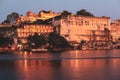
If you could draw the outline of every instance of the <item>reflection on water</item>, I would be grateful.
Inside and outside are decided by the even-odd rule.
[[[48,53],[50,52],[43,53],[36,53],[28,52],[30,53],[26,52],[17,52],[13,54],[0,54],[0,60],[40,60],[38,59],[47,60],[45,59],[49,60],[53,60],[68,59],[97,59],[112,58],[120,58],[120,50],[95,50],[83,51],[79,51],[75,50],[77,51],[67,51],[60,53]]]
[[[109,56],[113,55],[116,56],[120,56],[115,52],[120,52],[118,51],[113,51],[107,52],[103,51],[103,52],[98,51],[98,52],[91,51],[92,53],[76,51],[70,51],[70,52],[58,54],[46,54],[48,53],[42,54],[29,54],[27,53],[23,54],[23,53],[11,55],[12,56],[8,55],[0,55],[0,58],[2,57],[6,58],[0,60],[0,80],[120,80],[120,59],[118,58],[110,58],[104,59],[106,58],[98,59],[88,59],[88,57],[92,57],[90,56],[94,54],[99,54],[94,56]],[[82,56],[87,57],[87,58],[83,59],[79,58]],[[54,59],[47,59],[49,58],[56,58]],[[12,59],[8,57],[11,57],[15,59]],[[45,58],[46,59],[41,59],[41,58]],[[6,59],[7,58],[9,58],[9,59]],[[30,59],[27,58],[32,58]],[[18,59],[19,58],[21,59]]]
[[[73,60],[19,60],[11,61],[0,61],[0,80],[120,80],[120,63],[120,59],[106,59],[88,60],[83,60],[75,59]]]

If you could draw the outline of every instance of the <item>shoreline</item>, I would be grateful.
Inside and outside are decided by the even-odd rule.
[[[51,50],[39,51],[34,51],[20,50],[6,50],[0,51],[0,54],[10,54],[18,52],[26,53],[24,52],[31,53],[48,53],[46,52],[53,53],[61,53],[67,51],[105,51],[116,50],[120,50],[120,49],[89,49],[85,50],[77,49],[67,49],[69,50],[63,49],[64,50],[58,49],[53,49],[55,50]]]

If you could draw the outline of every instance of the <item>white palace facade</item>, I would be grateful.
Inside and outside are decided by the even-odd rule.
[[[92,30],[99,31],[97,30],[102,31],[106,28],[110,30],[111,30],[110,23],[110,17],[102,16],[104,17],[98,17],[82,16],[75,15],[71,14],[73,15],[69,15],[65,17],[60,18],[62,19],[54,20],[54,25],[56,26],[60,26],[60,35],[64,36],[68,41],[75,41],[79,43],[82,39],[83,40],[89,41],[89,37],[91,33],[92,34],[91,32]]]
[[[111,22],[110,17],[102,16],[103,17],[89,16],[85,16],[72,14],[70,15],[63,16],[61,12],[57,13],[55,13],[51,10],[52,11],[46,11],[43,10],[38,13],[38,14],[31,12],[33,11],[28,11],[26,14],[26,16],[21,16],[17,19],[17,23],[18,25],[23,22],[23,23],[25,22],[30,23],[30,25],[23,25],[22,28],[18,28],[17,30],[18,34],[18,37],[23,38],[21,37],[25,37],[25,38],[29,36],[29,33],[31,34],[38,33],[46,33],[53,32],[53,27],[56,27],[58,33],[69,41],[71,42],[74,41],[78,43],[83,40],[87,41],[94,40],[90,37],[93,36],[97,36],[96,39],[97,40],[104,40],[103,38],[105,35],[104,31],[106,27],[106,29],[110,30],[110,35],[112,35],[113,40],[118,39],[120,36],[120,20],[115,20],[111,25]],[[35,24],[37,23],[31,24],[34,22],[38,20],[46,21],[49,23],[43,24]],[[51,23],[52,21],[52,25]],[[28,30],[29,32],[27,32]],[[30,28],[27,28],[28,27]]]

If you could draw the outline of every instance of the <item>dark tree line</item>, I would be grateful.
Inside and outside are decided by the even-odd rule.
[[[77,15],[90,16],[92,16],[93,18],[94,15],[86,10],[84,9],[82,9],[78,11],[77,10],[76,15]]]
[[[9,37],[4,37],[1,33],[0,36],[0,47],[4,47],[10,45],[11,45],[15,42],[14,41],[13,39]]]
[[[19,19],[19,14],[16,12],[12,12],[11,14],[7,15],[6,21],[5,19],[2,23],[3,24],[16,24],[16,21],[18,17]]]
[[[46,45],[48,46],[46,47],[57,48],[66,48],[70,47],[70,46],[66,39],[58,34],[57,34],[53,32],[49,34],[47,38],[44,34],[43,36],[43,34],[39,35],[36,33],[32,36],[31,35],[27,38],[29,46],[36,48],[42,47],[42,46]],[[47,45],[48,43],[50,45]]]
[[[46,45],[47,41],[45,35],[41,34],[42,35],[38,35],[36,32],[33,36],[31,35],[27,38],[29,46],[33,46],[34,48],[38,48],[44,46],[42,45]]]
[[[72,14],[72,13],[66,10],[63,10],[63,13],[62,11],[61,16],[66,16]]]
[[[53,32],[54,33],[50,33],[49,36],[48,40],[49,42],[49,46],[53,48],[69,48],[70,46],[70,45],[66,39],[58,34],[57,34]]]
[[[17,38],[17,31],[15,26],[9,27],[5,26],[7,27],[1,27],[0,30],[0,46],[4,46],[11,45],[14,43],[14,38]]]
[[[88,10],[82,9],[78,11],[77,10],[76,15],[89,16],[93,16],[91,17],[95,16],[90,12],[86,11]],[[61,15],[64,16],[66,16],[72,14],[72,13],[66,10],[64,10]]]

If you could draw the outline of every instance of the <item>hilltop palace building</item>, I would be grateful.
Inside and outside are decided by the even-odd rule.
[[[45,25],[45,22],[46,20],[60,15],[61,13],[62,12],[56,13],[55,14],[52,10],[48,11],[42,10],[38,13],[40,14],[33,13],[32,11],[28,11],[26,14],[26,16],[20,16],[17,20],[16,24],[20,25],[18,24],[23,23],[24,23],[22,26],[17,28],[17,30],[18,36],[22,43],[25,43],[23,44],[27,43],[27,37],[29,37],[31,35],[35,35],[33,34],[38,33],[40,36],[40,34],[44,34],[48,35],[49,33],[53,32],[53,27],[54,29],[53,25],[46,23]],[[43,22],[41,23],[33,23],[38,20],[41,20]]]
[[[93,36],[93,31],[95,31],[95,35],[103,33],[104,29],[106,28],[110,30],[111,30],[110,21],[110,17],[102,16],[104,17],[97,17],[83,16],[71,15],[67,15],[69,16],[61,17],[61,19],[54,19],[54,24],[55,26],[59,26],[60,28],[60,35],[64,36],[68,41],[75,41],[79,43],[82,39],[83,40],[89,41],[91,36],[92,34]],[[99,39],[103,39],[101,35],[101,37],[99,36],[95,38]]]
[[[51,10],[49,11],[41,10],[38,14],[31,12],[33,11],[28,11],[26,14],[26,16],[20,16],[17,20],[16,24],[20,24],[22,22],[27,22],[31,23],[39,19],[43,20],[47,20],[47,19],[55,17],[61,15],[61,12],[57,13],[55,13]]]
[[[43,10],[38,13],[40,14],[33,13],[32,11],[28,11],[26,14],[26,16],[20,16],[17,21],[17,23],[25,22],[32,23],[38,20],[47,21],[46,25],[47,27],[47,25],[50,26],[47,24],[52,22],[52,23],[51,27],[52,25],[51,31],[53,28],[53,26],[56,27],[57,32],[62,36],[68,40],[70,42],[72,42],[81,43],[79,42],[83,40],[88,41],[105,41],[109,40],[112,41],[116,40],[116,37],[118,40],[119,35],[119,31],[117,29],[119,28],[118,25],[119,20],[115,20],[111,25],[110,18],[111,17],[101,16],[103,17],[84,16],[71,14],[71,15],[62,16],[61,13],[62,12],[56,13],[55,14],[52,10],[50,11],[45,11]],[[109,36],[108,34],[106,35],[105,29],[111,30],[110,31]],[[41,27],[41,24],[33,24],[35,25],[29,24],[31,25],[26,25],[31,27],[36,25],[38,26],[40,25]],[[40,28],[40,32],[41,31],[42,31],[41,29],[47,29],[45,28]],[[19,35],[17,36],[20,36],[20,34],[23,34],[19,32]],[[110,38],[112,39],[106,39],[106,37]],[[24,27],[24,29],[28,29],[26,28]],[[38,29],[39,31],[39,28],[37,28]]]
[[[17,20],[16,24],[19,25],[21,24],[19,23],[31,23],[29,24],[25,24],[21,27],[18,27],[17,29],[18,37],[23,40],[24,43],[25,41],[24,42],[25,39],[23,38],[27,38],[29,35],[33,35],[35,33],[41,34],[42,33],[49,33],[54,31],[54,27],[56,27],[56,32],[58,33],[65,38],[70,42],[72,42],[81,43],[79,42],[83,40],[88,41],[107,41],[114,41],[120,37],[120,21],[119,19],[115,20],[111,23],[110,17],[102,16],[103,17],[98,17],[94,16],[94,17],[89,16],[73,15],[75,14],[65,15],[64,16],[60,13],[62,12],[56,13],[55,14],[52,10],[50,11],[46,11],[42,10],[38,14],[31,12],[33,11],[28,11],[26,14],[26,16],[20,16]],[[41,24],[33,23],[38,20],[44,21],[44,24],[39,23]]]
[[[118,19],[114,20],[111,24],[111,29],[115,31],[116,32],[112,33],[113,36],[115,40],[119,39],[120,37],[120,19]]]

